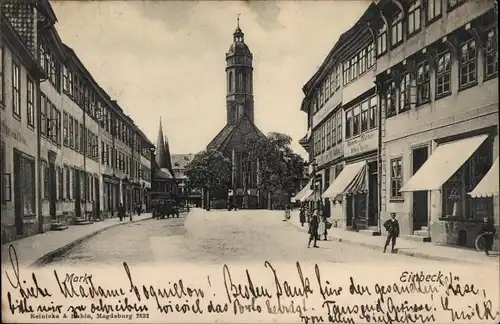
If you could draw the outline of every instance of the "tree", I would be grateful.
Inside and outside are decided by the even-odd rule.
[[[253,135],[249,136],[245,139],[245,146],[246,151],[244,165],[248,165],[252,161],[259,161],[258,180],[258,188],[262,193],[273,194],[284,191],[290,194],[294,190],[299,186],[303,171],[304,161],[301,156],[293,152],[290,146],[292,141],[290,135],[274,132],[269,133],[267,137],[261,137]],[[249,168],[244,168],[245,178],[248,178]]]
[[[199,152],[187,166],[185,173],[189,180],[191,188],[201,188],[214,193],[226,192],[230,181],[231,173],[231,161],[222,155],[222,153],[216,150],[204,150],[206,151]],[[209,195],[205,198],[209,201]]]

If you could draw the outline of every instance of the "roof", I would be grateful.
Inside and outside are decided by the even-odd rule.
[[[243,121],[249,122],[259,136],[266,137],[255,124],[251,122],[246,114],[243,114],[242,118],[234,125],[226,125],[212,141],[207,146],[208,149],[212,149],[221,150],[224,148],[225,144],[227,144],[231,138],[235,130],[239,128]]]
[[[155,179],[164,180],[174,179],[174,178],[168,169],[162,168],[164,169],[155,169],[154,176]]]
[[[188,164],[194,159],[195,155],[196,154],[189,153],[191,154],[173,154],[171,155],[172,167],[174,169],[185,169]]]

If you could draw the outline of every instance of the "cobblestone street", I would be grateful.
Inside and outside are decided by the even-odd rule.
[[[421,263],[436,262],[394,254],[385,254],[369,248],[331,241],[319,241],[319,249],[307,248],[308,235],[296,225],[289,222],[282,222],[283,212],[265,211],[204,211],[196,209],[178,219],[150,220],[125,225],[107,230],[76,246],[68,252],[53,260],[53,263],[69,265],[86,264],[98,264],[115,265],[125,261],[131,264],[158,262],[188,262],[215,263],[244,261],[262,262],[266,260],[277,262],[310,261],[317,262],[359,262],[388,261]]]

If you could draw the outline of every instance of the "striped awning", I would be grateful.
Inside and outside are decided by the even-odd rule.
[[[493,197],[491,196],[499,195],[499,159],[498,156],[490,169],[487,173],[482,179],[479,183],[469,195],[474,198]]]
[[[295,195],[294,199],[300,201],[306,200],[304,199],[310,196],[310,195],[313,191],[310,189],[312,185],[312,178],[307,184],[307,185],[302,188],[300,192]]]
[[[352,195],[365,193],[368,191],[367,180],[368,165],[365,163],[361,169],[356,175],[352,181],[345,189],[343,192],[344,195]]]
[[[312,191],[312,189],[310,195],[305,198],[304,200],[307,201],[320,201],[322,199],[321,192],[317,190],[316,191]]]

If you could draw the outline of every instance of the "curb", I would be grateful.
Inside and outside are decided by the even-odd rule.
[[[452,258],[447,257],[435,256],[430,255],[420,252],[415,252],[396,250],[396,254],[404,255],[406,256],[436,261],[459,262],[473,264],[477,264],[488,265],[490,262],[483,262],[467,260],[460,260]],[[371,244],[357,241],[349,239],[345,239],[337,236],[329,236],[329,241],[330,241],[360,246],[374,250],[382,250],[381,246]],[[300,225],[290,222],[292,224],[300,229],[303,229]]]
[[[134,220],[131,222],[125,223],[119,223],[111,225],[107,227],[102,228],[88,234],[65,245],[44,255],[33,262],[29,267],[40,267],[49,263],[55,258],[63,254],[85,241],[109,229],[117,227],[123,225],[154,219],[155,218],[145,218],[138,220]]]

